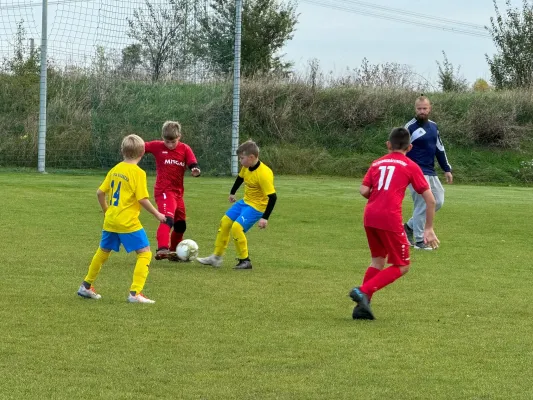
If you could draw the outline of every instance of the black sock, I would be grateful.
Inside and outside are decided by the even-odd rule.
[[[91,284],[85,281],[83,281],[82,284],[85,288],[85,289],[89,289],[91,288]]]

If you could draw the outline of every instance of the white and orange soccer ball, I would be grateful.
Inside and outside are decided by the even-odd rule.
[[[194,240],[190,239],[185,239],[179,243],[176,249],[176,254],[179,259],[183,261],[191,261],[197,258],[199,248],[197,244]]]

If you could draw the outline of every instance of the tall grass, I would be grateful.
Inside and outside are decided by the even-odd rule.
[[[148,140],[158,138],[162,123],[169,118],[183,122],[184,140],[193,147],[205,172],[212,174],[228,174],[230,169],[232,92],[230,83],[198,84],[133,82],[61,75],[54,72],[50,77],[48,107],[47,166],[59,168],[107,168],[119,159],[119,142],[125,134],[136,132]],[[392,127],[402,125],[412,117],[414,100],[419,93],[407,90],[377,89],[352,86],[318,87],[302,82],[284,82],[257,79],[242,82],[240,139],[254,138],[263,148],[263,157],[278,173],[329,174],[360,177],[370,160],[382,154],[387,135]],[[505,92],[429,93],[433,106],[432,118],[438,123],[454,169],[464,182],[502,182],[518,184],[528,182],[523,166],[533,159],[533,93],[526,91]],[[38,92],[33,77],[0,75],[0,166],[32,167],[37,164]],[[153,162],[149,159],[142,165],[153,170]]]

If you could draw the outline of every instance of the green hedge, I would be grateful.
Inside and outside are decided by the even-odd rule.
[[[123,135],[136,132],[147,140],[159,137],[162,123],[168,119],[176,119],[183,123],[184,133],[183,141],[192,146],[206,174],[230,174],[232,92],[230,83],[198,84],[128,82],[107,77],[63,76],[52,71],[49,80],[46,166],[52,168],[107,168],[120,160],[119,145]],[[303,84],[290,84],[264,80],[242,82],[240,140],[252,138],[261,145],[263,158],[280,174],[331,174],[360,177],[372,159],[382,155],[388,133],[392,127],[402,125],[413,116],[414,101],[418,93],[401,91],[346,87],[316,89]],[[530,162],[533,158],[533,92],[445,93],[428,94],[433,103],[432,119],[438,122],[448,155],[459,182],[530,183],[533,179]],[[0,75],[0,167],[35,167],[37,163],[38,95],[38,78],[33,75],[18,76]],[[153,160],[147,158],[142,165],[149,170],[154,168]]]

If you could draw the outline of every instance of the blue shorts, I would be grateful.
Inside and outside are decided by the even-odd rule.
[[[130,233],[120,233],[110,232],[103,230],[100,244],[100,248],[105,249],[109,249],[118,252],[120,248],[120,244],[122,244],[128,253],[134,251],[144,248],[149,246],[149,241],[145,231],[142,227],[140,230]]]
[[[225,215],[233,221],[238,222],[242,226],[245,233],[262,217],[263,213],[248,205],[241,199],[237,202],[227,211]]]

